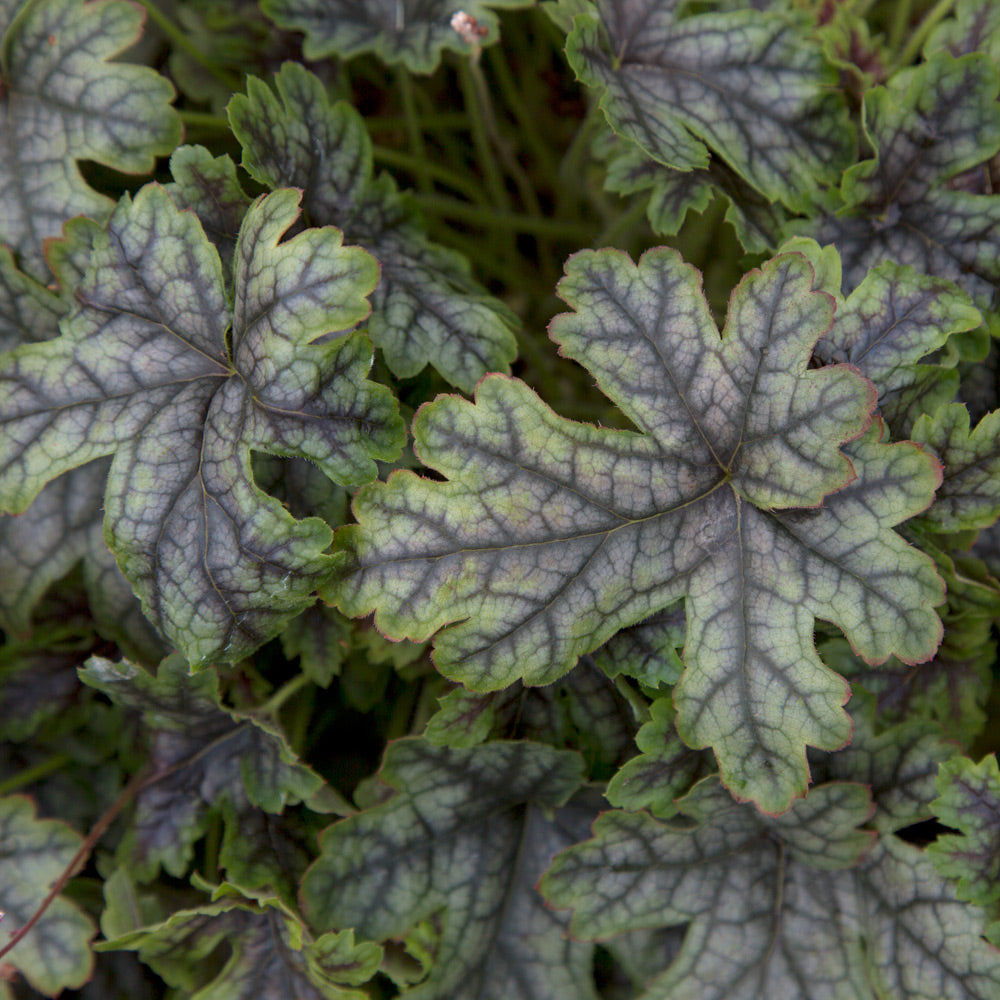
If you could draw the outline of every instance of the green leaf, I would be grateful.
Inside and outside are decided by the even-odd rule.
[[[624,674],[653,689],[666,685],[676,684],[683,671],[683,664],[677,652],[684,646],[686,628],[683,601],[652,615],[640,622],[617,633],[593,654],[594,661],[611,678]]]
[[[124,853],[129,856],[130,867],[143,880],[153,876],[161,864],[171,875],[180,876],[186,871],[195,841],[204,833],[210,810],[227,802],[243,814],[253,806],[278,814],[287,806],[308,799],[322,784],[322,780],[295,758],[281,735],[260,720],[219,706],[218,679],[211,670],[190,676],[184,658],[175,654],[162,662],[155,676],[125,661],[116,663],[94,656],[80,672],[81,680],[103,692],[119,706],[140,712],[149,733],[152,772],[164,775],[138,792],[134,816],[125,837]]]
[[[923,415],[912,428],[913,439],[926,445],[940,458],[944,466],[944,476],[933,505],[921,515],[920,523],[935,531],[944,532],[986,528],[993,524],[1000,514],[1000,410],[989,413],[972,431],[968,409],[964,405],[956,403],[941,407],[931,416]]]
[[[285,657],[289,659],[299,658],[302,671],[318,686],[327,687],[338,673],[347,654],[351,632],[351,624],[334,609],[318,602],[291,621],[281,634],[280,639]]]
[[[536,744],[496,742],[466,749],[436,748],[421,740],[408,739],[390,743],[379,778],[397,791],[387,802],[331,826],[322,837],[320,857],[306,875],[301,896],[309,919],[317,926],[354,926],[359,933],[374,940],[402,937],[423,920],[443,911],[436,960],[427,980],[403,994],[409,1000],[451,1000],[570,997],[597,1000],[591,977],[591,948],[566,939],[564,919],[545,908],[533,885],[556,852],[580,834],[593,814],[566,808],[551,816],[551,810],[565,803],[583,779],[579,756]]]
[[[0,217],[0,241],[12,248],[27,272],[44,281],[48,274],[42,254],[44,239],[59,235],[63,222],[79,213],[104,220],[114,203],[88,186],[79,173],[77,160],[91,160],[132,174],[152,171],[155,156],[169,153],[180,140],[180,121],[169,104],[174,95],[172,84],[153,70],[110,60],[138,39],[144,15],[136,5],[110,0],[84,4],[71,0],[27,0],[7,26],[0,42],[0,130],[0,189],[5,192]]]
[[[17,348],[0,368],[0,490],[6,510],[23,511],[49,480],[94,458],[115,453],[106,491],[105,536],[149,617],[197,666],[211,659],[238,659],[262,643],[311,602],[311,591],[328,571],[329,527],[317,519],[298,521],[253,483],[249,449],[309,458],[340,483],[356,483],[376,475],[375,459],[398,456],[404,434],[390,392],[363,380],[372,359],[368,342],[358,335],[311,346],[322,334],[352,326],[368,312],[365,297],[376,281],[376,263],[361,249],[342,246],[339,231],[313,229],[279,245],[279,239],[297,217],[297,192],[282,191],[258,200],[246,216],[236,253],[234,309],[225,300],[219,259],[192,213],[179,211],[162,188],[149,186],[122,200],[97,244],[77,295],[78,305],[56,340]]]
[[[711,160],[706,168],[687,171],[671,169],[650,158],[634,143],[612,136],[617,142],[607,144],[603,151],[607,164],[606,189],[624,195],[649,191],[647,218],[656,234],[671,236],[679,231],[689,211],[703,212],[714,197],[721,196],[729,202],[725,218],[732,225],[743,248],[749,252],[764,252],[776,246],[779,234],[787,222],[787,216],[779,204],[761,194],[724,163],[716,159]]]
[[[402,377],[414,376],[429,363],[457,387],[470,393],[477,380],[487,371],[507,371],[516,354],[516,317],[470,278],[468,263],[462,256],[429,241],[412,207],[386,175],[374,179],[371,142],[360,115],[345,102],[331,103],[320,81],[300,65],[288,63],[275,75],[276,94],[261,80],[248,79],[247,96],[235,95],[228,108],[233,130],[243,147],[243,165],[255,179],[271,187],[290,186],[304,189],[303,212],[313,225],[333,224],[343,229],[347,240],[367,248],[380,262],[382,271],[367,329],[395,375]]]
[[[981,308],[992,309],[1000,274],[1000,198],[951,188],[953,179],[991,158],[1000,148],[1000,108],[997,104],[998,73],[984,56],[972,55],[958,59],[941,52],[922,65],[897,72],[886,86],[875,88],[865,96],[865,132],[877,155],[848,169],[841,186],[845,207],[838,217],[828,217],[813,231],[820,243],[835,242],[843,258],[845,287],[852,290],[862,282],[869,268],[885,260],[911,265],[919,271],[956,282]]]
[[[38,341],[57,335],[59,321],[68,309],[65,301],[55,292],[47,288],[17,268],[13,256],[7,247],[0,247],[0,352],[7,351],[24,343]]]
[[[853,137],[842,98],[831,89],[836,75],[809,34],[808,19],[782,12],[747,10],[677,16],[678,0],[597,0],[593,14],[577,15],[567,43],[567,57],[580,80],[602,92],[601,105],[613,129],[638,145],[648,156],[667,167],[689,171],[708,167],[710,152],[720,157],[737,175],[768,198],[794,210],[807,208],[819,183],[836,179],[849,157]]]
[[[367,0],[363,5],[347,0],[262,0],[261,9],[280,26],[304,32],[303,52],[307,60],[320,60],[335,55],[348,58],[370,51],[387,64],[401,64],[414,73],[430,73],[436,70],[445,50],[468,54],[472,48],[451,25],[451,19],[458,9],[452,0]],[[460,7],[484,32],[475,44],[482,46],[493,44],[498,39],[498,22],[493,10],[530,6],[532,0],[469,0]]]
[[[952,11],[953,16],[942,21],[935,29],[924,46],[924,57],[929,58],[936,51],[945,50],[957,57],[977,51],[987,54],[996,62],[1000,61],[1000,9],[990,0],[958,0]]]
[[[912,268],[886,262],[872,269],[846,300],[839,297],[839,276],[833,291],[838,298],[837,316],[831,330],[818,341],[813,356],[823,364],[850,363],[875,384],[879,393],[879,407],[884,420],[903,437],[921,413],[931,412],[953,397],[958,385],[958,374],[953,367],[958,359],[938,359],[941,363],[918,363],[944,348],[952,334],[976,329],[981,323],[981,315],[951,282],[915,273]],[[816,247],[808,256],[815,261]]]
[[[223,264],[224,275],[231,276],[233,259],[241,225],[251,203],[250,197],[244,192],[237,175],[237,166],[228,155],[213,157],[209,150],[201,146],[180,146],[170,158],[170,171],[175,180],[165,188],[179,209],[192,209],[197,216],[208,239],[218,251]]]
[[[333,592],[345,613],[358,616],[377,608],[376,624],[390,636],[421,639],[454,621],[437,639],[435,659],[440,671],[476,690],[497,690],[521,678],[531,685],[550,682],[618,630],[687,595],[686,670],[675,693],[680,735],[692,747],[714,746],[728,788],[773,812],[785,809],[806,787],[805,744],[835,749],[850,739],[846,684],[817,659],[812,638],[814,617],[837,624],[863,658],[878,663],[894,653],[910,663],[931,658],[942,633],[933,608],[944,596],[929,559],[907,545],[890,528],[928,506],[940,474],[935,461],[910,443],[885,445],[877,421],[866,436],[845,446],[868,426],[875,389],[847,366],[806,369],[814,345],[832,321],[832,299],[812,289],[812,269],[798,254],[779,257],[747,276],[734,292],[721,341],[696,276],[672,250],[649,251],[637,265],[616,251],[584,252],[571,257],[559,294],[578,311],[556,318],[551,331],[565,354],[583,363],[641,433],[596,428],[559,418],[518,380],[488,376],[478,387],[476,405],[448,396],[422,407],[413,425],[420,460],[449,478],[443,484],[402,471],[356,495],[357,521],[337,536],[345,559]]]
[[[554,906],[573,906],[572,933],[585,939],[603,938],[635,928],[662,928],[690,920],[683,948],[668,970],[648,986],[642,1000],[739,1000],[764,997],[841,998],[903,997],[924,1000],[990,1000],[1000,984],[1000,954],[983,940],[984,914],[958,901],[921,851],[887,834],[865,855],[873,834],[854,828],[871,813],[867,790],[859,784],[818,785],[786,815],[773,819],[734,803],[712,779],[704,779],[680,805],[696,822],[695,827],[668,826],[640,813],[609,812],[596,821],[593,840],[560,854],[539,888]]]
[[[82,839],[65,824],[57,820],[36,818],[34,805],[24,796],[0,797],[0,903],[4,943],[28,921],[48,895],[51,885],[61,876],[81,845]],[[93,965],[90,944],[95,929],[89,918],[61,894],[53,902],[30,931],[4,959],[24,976],[34,989],[49,997],[57,996],[62,989],[79,987],[90,977]]]
[[[376,973],[382,950],[371,943],[355,944],[352,930],[313,939],[293,911],[276,899],[266,899],[257,903],[243,898],[225,885],[215,894],[218,899],[198,908],[178,911],[160,924],[127,933],[100,945],[101,950],[133,949],[169,983],[181,989],[190,1000],[304,1000],[363,1000],[366,994],[344,987],[363,983]],[[206,983],[206,961],[223,942],[233,951],[223,967]]]
[[[958,879],[957,894],[960,899],[984,906],[1000,900],[1000,774],[995,754],[986,756],[977,764],[965,757],[956,757],[941,764],[937,780],[938,797],[931,806],[942,824],[962,832],[940,836],[926,850],[938,871],[947,878]]]
[[[695,782],[714,770],[710,754],[687,747],[676,732],[674,707],[670,698],[659,698],[650,705],[651,720],[643,725],[635,738],[640,754],[627,762],[609,782],[605,796],[612,805],[626,809],[646,809],[658,818],[671,818],[677,811],[676,800],[688,791]]]

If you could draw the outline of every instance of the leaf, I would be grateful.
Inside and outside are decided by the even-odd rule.
[[[413,429],[419,459],[451,480],[442,484],[402,471],[355,496],[356,525],[337,536],[344,561],[330,592],[353,617],[376,610],[376,625],[392,637],[423,638],[454,621],[435,642],[437,667],[474,690],[497,690],[521,678],[531,685],[550,682],[618,630],[687,596],[686,670],[675,693],[680,735],[693,748],[713,745],[728,788],[771,812],[785,809],[806,788],[805,744],[835,749],[849,739],[845,683],[818,661],[811,637],[815,616],[838,625],[864,659],[879,663],[891,654],[916,663],[932,656],[942,633],[932,607],[943,598],[929,559],[909,547],[889,529],[928,505],[939,476],[934,460],[910,444],[885,445],[877,422],[865,437],[843,447],[868,426],[873,386],[844,366],[807,370],[811,348],[832,322],[832,300],[812,290],[812,268],[797,254],[780,257],[747,276],[734,292],[721,342],[694,272],[671,250],[648,251],[637,266],[616,251],[584,252],[571,257],[559,294],[578,311],[556,318],[550,330],[565,354],[583,363],[641,433],[596,428],[559,418],[518,381],[492,375],[479,383],[476,405],[447,396],[421,408]]]
[[[83,840],[63,822],[36,818],[34,804],[24,796],[0,797],[0,898],[2,902],[4,943],[29,920],[49,893],[50,888],[74,857]],[[63,988],[78,988],[90,977],[93,963],[89,945],[95,930],[91,920],[73,903],[60,894],[29,932],[4,959],[20,971],[34,989],[49,997],[57,996]]]
[[[340,483],[355,483],[376,475],[375,458],[398,456],[404,433],[390,391],[363,381],[371,360],[370,345],[358,335],[310,347],[322,333],[351,326],[365,315],[376,272],[374,261],[359,248],[343,247],[337,230],[312,230],[279,245],[281,234],[297,219],[297,192],[283,191],[258,200],[246,217],[236,255],[234,309],[225,301],[219,259],[191,213],[178,211],[162,188],[149,185],[121,202],[97,242],[86,276],[76,293],[79,304],[57,339],[16,349],[0,368],[0,494],[8,511],[25,509],[48,481],[92,459],[115,453],[106,491],[105,536],[149,617],[197,666],[211,659],[238,659],[253,650],[311,602],[311,592],[328,570],[329,527],[317,519],[298,521],[252,482],[249,449],[310,458]]]
[[[654,689],[664,685],[676,685],[684,668],[678,653],[684,644],[686,629],[683,602],[679,602],[619,632],[593,654],[594,661],[611,678],[625,674]]]
[[[184,658],[176,654],[164,660],[155,676],[125,661],[117,663],[95,656],[80,671],[81,680],[105,693],[116,704],[140,713],[149,732],[151,772],[161,776],[140,791],[123,849],[135,874],[143,880],[153,876],[161,864],[172,876],[184,875],[192,855],[192,846],[204,832],[210,810],[227,802],[242,813],[254,806],[272,813],[280,813],[285,806],[305,800],[321,786],[322,780],[295,758],[281,735],[260,720],[220,706],[217,676],[210,671],[190,677]]]
[[[712,159],[706,168],[687,171],[671,169],[650,158],[637,146],[612,135],[617,142],[607,144],[604,154],[607,164],[606,189],[624,195],[649,191],[647,217],[655,233],[672,237],[680,230],[689,211],[703,212],[714,198],[721,195],[729,204],[724,218],[732,225],[741,244],[747,252],[764,252],[777,245],[777,237],[788,220],[780,205],[763,196],[720,160]]]
[[[695,782],[713,771],[711,759],[704,751],[692,750],[685,745],[678,735],[674,724],[675,714],[670,698],[659,698],[650,705],[651,719],[638,731],[636,741],[640,754],[624,764],[608,784],[606,797],[612,805],[627,809],[645,809],[659,818],[670,818],[677,813],[676,800],[688,791]]]
[[[809,35],[807,18],[782,12],[746,10],[677,15],[678,0],[597,0],[592,12],[577,16],[567,42],[567,56],[580,81],[601,91],[601,106],[614,130],[638,145],[650,158],[665,166],[687,171],[707,168],[710,152],[717,155],[745,181],[770,199],[794,210],[807,209],[818,182],[835,179],[848,160],[852,138],[842,98],[831,90],[836,76]]]
[[[365,982],[376,972],[382,949],[369,943],[355,944],[350,930],[313,939],[294,913],[277,899],[264,899],[259,904],[243,898],[225,885],[215,895],[220,898],[199,908],[177,911],[162,923],[125,934],[99,946],[102,950],[133,949],[169,983],[185,991],[190,1000],[289,1000],[362,1000],[364,994],[344,987]],[[233,950],[227,962],[209,982],[203,982],[205,961],[224,942]]]
[[[363,5],[347,0],[262,0],[261,9],[282,28],[300,30],[306,35],[302,50],[307,60],[320,60],[335,55],[346,59],[369,51],[387,64],[401,64],[414,73],[431,73],[437,68],[445,50],[468,54],[471,47],[451,25],[451,18],[457,9],[451,0],[367,0]],[[480,47],[492,44],[498,39],[498,24],[493,9],[514,9],[531,5],[529,0],[467,0],[461,7],[484,32],[477,43]]]
[[[822,364],[850,363],[877,386],[881,415],[900,436],[907,434],[920,413],[932,412],[955,395],[959,375],[953,369],[958,357],[948,360],[937,355],[955,334],[972,330],[981,324],[981,315],[951,282],[916,273],[912,268],[885,262],[872,269],[850,295],[841,299],[839,267],[823,287],[838,298],[836,319],[830,331],[817,342],[813,356]],[[796,245],[816,264],[818,248],[797,241]]]
[[[316,603],[290,622],[282,632],[280,638],[284,654],[287,659],[299,658],[302,671],[317,685],[327,688],[339,671],[346,655],[351,634],[351,624],[334,610],[320,603]]]
[[[839,968],[846,958],[828,929],[824,934],[817,918],[832,922],[810,898],[809,880],[820,881],[822,870],[840,870],[856,862],[871,845],[874,834],[854,828],[872,813],[866,789],[856,784],[820,785],[782,817],[770,818],[733,801],[714,778],[706,778],[681,801],[681,809],[696,821],[695,827],[670,827],[642,813],[608,812],[594,823],[594,839],[560,854],[539,885],[544,896],[556,907],[573,906],[571,933],[588,940],[634,929],[663,927],[691,920],[682,951],[668,971],[653,983],[643,997],[708,1000],[718,997],[802,996],[801,985],[815,979],[829,979],[831,970],[817,967],[823,946],[831,949],[826,961],[843,978],[853,975],[849,965]]]
[[[201,146],[180,146],[171,156],[170,167],[174,182],[165,186],[178,208],[188,208],[195,212],[208,239],[218,251],[223,265],[224,276],[231,276],[233,259],[241,225],[252,202],[239,183],[236,164],[227,156],[212,157],[208,149]]]
[[[572,809],[549,812],[567,801],[583,779],[581,761],[575,754],[535,744],[496,742],[466,749],[436,748],[421,740],[405,739],[389,744],[379,778],[398,792],[380,805],[333,825],[321,838],[321,854],[303,881],[302,898],[309,919],[317,926],[351,926],[371,940],[401,937],[422,921],[444,910],[435,965],[426,981],[403,994],[409,1000],[523,997],[527,1000],[567,997],[596,1000],[590,969],[591,949],[566,939],[563,919],[545,908],[533,885],[556,851],[575,839],[583,818]]]
[[[913,439],[929,447],[943,462],[944,476],[933,505],[921,515],[920,522],[933,531],[944,532],[991,527],[1000,515],[1000,410],[989,413],[972,431],[968,409],[962,404],[956,403],[941,407],[932,415],[923,415],[913,427]]]
[[[935,51],[946,50],[956,57],[978,51],[988,54],[994,61],[1000,60],[1000,10],[989,0],[960,0],[954,6],[951,18],[947,18],[937,25],[924,46],[924,56],[928,59]]]
[[[169,153],[180,140],[180,120],[169,104],[175,93],[170,83],[152,69],[110,61],[138,38],[144,15],[136,5],[110,0],[83,4],[73,0],[25,0],[0,40],[0,120],[4,138],[0,145],[0,187],[5,193],[0,217],[0,241],[11,247],[28,273],[41,280],[47,280],[42,240],[59,235],[63,221],[79,213],[104,220],[114,204],[88,186],[78,171],[77,160],[91,160],[131,174],[152,171],[155,156]]]
[[[1000,108],[997,104],[998,80],[997,71],[984,56],[972,55],[958,59],[941,52],[922,65],[897,72],[886,86],[875,88],[865,96],[865,132],[877,155],[846,170],[841,191],[845,207],[837,217],[826,217],[813,232],[820,243],[835,242],[844,262],[844,279],[847,290],[858,287],[870,267],[888,259],[960,285],[981,308],[993,309],[1000,271],[1000,201],[990,195],[951,189],[951,180],[993,156],[1000,148]]]
[[[556,906],[573,906],[572,933],[588,940],[638,928],[660,928],[690,920],[683,948],[669,969],[646,988],[642,1000],[700,1000],[785,997],[819,1000],[883,996],[945,1000],[989,1000],[1000,983],[1000,954],[982,940],[983,913],[959,902],[921,851],[887,834],[864,856],[874,834],[854,828],[871,812],[866,788],[858,784],[819,785],[782,817],[771,818],[732,802],[713,779],[704,779],[680,805],[697,822],[694,827],[669,826],[640,813],[608,812],[594,824],[595,839],[563,852],[540,883],[543,894]]]
[[[926,850],[938,871],[947,878],[958,879],[957,898],[983,906],[996,902],[1000,897],[1000,772],[995,755],[985,755],[978,764],[965,757],[957,757],[941,763],[937,779],[938,796],[931,805],[942,824],[962,832],[940,836]]]
[[[333,224],[343,229],[347,240],[367,248],[380,262],[382,271],[367,329],[395,375],[402,377],[414,376],[430,362],[448,381],[469,392],[486,371],[507,371],[517,352],[513,332],[518,318],[470,278],[468,262],[460,255],[428,240],[413,208],[386,174],[374,179],[371,142],[360,115],[345,102],[331,103],[320,81],[300,65],[288,63],[275,75],[276,94],[259,79],[247,80],[247,96],[235,95],[228,108],[232,128],[243,147],[243,165],[254,178],[269,187],[290,186],[304,189],[304,213],[313,225]]]
[[[17,268],[13,256],[7,247],[0,247],[0,352],[9,350],[23,343],[46,339],[57,334],[59,319],[66,313],[66,304],[57,293],[45,287]]]
[[[635,724],[629,706],[599,669],[585,657],[577,669],[559,681],[544,687],[524,687],[520,682],[500,692],[481,695],[459,688],[440,699],[441,708],[429,721],[423,737],[438,746],[469,747],[493,739],[528,739],[558,747],[578,750],[588,762],[590,772],[616,768],[632,751]]]

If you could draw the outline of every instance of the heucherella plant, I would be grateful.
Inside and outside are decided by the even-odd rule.
[[[0,999],[203,1000],[996,1000],[1000,995],[1000,666],[1000,349],[1000,16],[991,0],[711,0],[477,0],[464,6],[429,0],[0,0]]]

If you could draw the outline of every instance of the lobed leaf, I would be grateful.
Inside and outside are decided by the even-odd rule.
[[[304,213],[313,225],[335,225],[343,229],[347,239],[368,249],[379,261],[382,271],[367,329],[395,375],[409,378],[431,363],[447,380],[468,392],[486,371],[507,371],[516,354],[515,316],[471,279],[467,260],[428,240],[412,208],[387,176],[373,177],[371,142],[360,115],[345,102],[331,103],[319,79],[297,64],[287,63],[275,77],[276,94],[260,80],[248,79],[247,96],[235,95],[228,108],[232,128],[243,147],[243,165],[255,179],[271,187],[289,186],[302,188]]]
[[[465,749],[436,748],[421,740],[405,739],[390,744],[379,777],[398,792],[385,802],[330,827],[322,837],[320,857],[306,874],[301,895],[307,915],[316,926],[351,926],[373,941],[402,936],[431,915],[442,913],[434,966],[425,981],[402,994],[409,1000],[521,997],[531,1000],[560,996],[597,1000],[591,976],[591,948],[566,939],[564,921],[544,906],[533,885],[558,849],[573,841],[592,816],[562,806],[584,779],[579,756],[536,744],[495,742]]]
[[[1000,150],[1000,109],[997,105],[998,71],[984,55],[971,55],[956,59],[942,51],[920,66],[897,72],[886,86],[875,88],[865,96],[865,132],[877,155],[846,170],[841,190],[845,206],[837,217],[826,217],[813,231],[820,243],[834,242],[843,258],[845,287],[855,289],[872,266],[888,259],[960,285],[981,308],[995,309],[996,287],[1000,279],[1000,201],[991,195],[953,189],[952,181],[965,171],[978,167]]]
[[[601,106],[614,130],[638,145],[652,159],[665,166],[687,171],[707,168],[711,151],[767,198],[796,210],[806,209],[818,183],[835,178],[850,156],[851,132],[841,98],[832,92],[833,72],[809,35],[806,19],[785,12],[745,10],[678,15],[678,0],[598,0],[575,18],[567,43],[567,57],[580,80],[601,92]]]
[[[177,911],[160,924],[132,931],[101,944],[102,950],[133,949],[168,982],[183,989],[192,1000],[321,1000],[361,1000],[366,994],[346,987],[366,982],[376,972],[382,949],[370,943],[356,944],[350,930],[313,939],[294,912],[275,898],[255,902],[242,898],[228,885],[215,892],[216,900],[201,907]],[[223,966],[203,975],[204,962],[225,942],[232,952]]]
[[[330,529],[317,518],[298,521],[254,484],[250,468],[250,448],[312,459],[331,478],[349,485],[375,476],[375,458],[396,457],[404,434],[390,392],[363,380],[372,359],[367,341],[357,336],[311,346],[321,334],[350,327],[366,314],[377,266],[362,249],[341,246],[341,235],[333,229],[311,230],[279,245],[282,234],[297,219],[297,192],[283,191],[257,201],[246,216],[235,253],[233,308],[226,301],[219,258],[192,213],[179,211],[162,188],[149,186],[120,203],[95,249],[60,338],[11,351],[1,368],[0,495],[7,510],[24,510],[48,481],[88,461],[114,454],[106,491],[105,536],[150,619],[198,665],[212,658],[237,659],[280,630],[285,622],[308,605],[317,582],[328,572]]]
[[[387,64],[401,64],[414,73],[431,73],[437,68],[445,50],[468,54],[471,46],[450,24],[457,7],[449,0],[368,0],[361,4],[347,0],[262,0],[262,10],[281,27],[305,32],[303,51],[308,60],[319,60],[335,55],[346,59],[370,51]],[[498,24],[493,9],[530,6],[530,0],[469,0],[461,7],[484,32],[476,44],[483,46],[494,43],[498,36]]]
[[[987,755],[977,764],[965,757],[956,757],[941,763],[937,778],[938,796],[931,805],[935,814],[943,824],[961,832],[942,835],[926,850],[938,871],[947,878],[958,879],[957,892],[959,898],[980,905],[993,903],[1000,898],[1000,773],[995,755]]]
[[[995,523],[1000,513],[1000,411],[994,411],[983,418],[975,429],[971,429],[968,409],[962,404],[955,403],[940,407],[933,415],[923,415],[913,427],[913,439],[927,445],[941,460],[944,466],[944,477],[932,507],[921,516],[921,522],[934,531],[942,532],[986,528]]]
[[[703,780],[680,804],[695,826],[668,826],[640,813],[610,812],[595,822],[593,840],[563,852],[539,884],[552,905],[574,908],[571,931],[584,939],[601,938],[639,928],[658,929],[689,920],[683,947],[667,971],[648,985],[642,1000],[712,1000],[793,996],[805,1000],[867,1000],[876,995],[938,1000],[988,1000],[1000,983],[1000,955],[982,939],[983,913],[959,902],[920,851],[888,834],[872,846],[872,833],[854,828],[871,814],[871,804],[864,786],[846,783],[817,786],[786,815],[773,819],[734,803],[711,778]]]
[[[637,266],[615,251],[585,252],[572,257],[559,293],[577,311],[554,320],[551,335],[594,374],[600,387],[639,428],[639,433],[594,428],[557,417],[521,382],[493,375],[479,383],[476,405],[448,396],[422,407],[413,425],[420,460],[448,478],[443,484],[403,471],[357,494],[354,509],[359,522],[338,535],[344,562],[331,593],[350,616],[376,611],[376,624],[391,636],[421,639],[454,622],[437,638],[435,660],[442,672],[476,690],[498,690],[521,678],[531,685],[551,682],[615,632],[686,596],[685,672],[675,693],[680,735],[692,748],[714,746],[727,787],[771,811],[783,811],[806,788],[805,744],[835,749],[849,740],[845,683],[817,659],[812,638],[814,617],[837,623],[863,658],[878,663],[894,653],[910,663],[930,658],[941,638],[941,625],[932,609],[944,596],[929,559],[905,544],[890,528],[928,506],[940,474],[933,459],[909,443],[885,445],[877,422],[862,439],[874,400],[874,387],[846,365],[810,370],[807,359],[832,320],[832,297],[812,289],[812,270],[800,255],[782,255],[746,277],[735,291],[721,341],[694,273],[673,250],[648,252]]]
[[[278,814],[287,806],[308,799],[322,784],[322,780],[293,755],[282,736],[260,720],[220,707],[217,675],[209,671],[190,677],[185,659],[176,654],[163,661],[155,675],[124,661],[118,664],[95,656],[79,671],[82,681],[104,692],[116,704],[140,713],[149,731],[151,766],[163,776],[140,791],[123,850],[137,876],[146,880],[162,865],[172,876],[183,876],[192,857],[193,844],[204,834],[210,810],[227,803],[242,815],[255,807]]]
[[[4,192],[0,214],[0,241],[12,248],[26,271],[42,281],[47,278],[42,241],[59,235],[63,222],[79,213],[104,220],[113,206],[111,200],[92,189],[80,175],[77,160],[92,160],[131,174],[151,171],[155,156],[169,153],[180,140],[180,120],[169,104],[175,93],[171,84],[154,70],[110,61],[138,39],[144,15],[138,6],[116,0],[99,0],[85,4],[72,0],[24,0],[0,38],[0,127],[0,187]]]
[[[51,819],[37,819],[33,802],[22,796],[0,797],[0,898],[2,902],[4,943],[30,919],[46,897],[51,886],[73,859],[82,839],[64,823]],[[31,930],[4,959],[23,975],[32,987],[47,996],[57,996],[63,989],[79,987],[89,979],[93,968],[90,942],[94,934],[93,922],[72,902],[60,894],[52,903]]]

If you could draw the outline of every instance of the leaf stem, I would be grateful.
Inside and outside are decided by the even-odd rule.
[[[465,195],[471,200],[481,204],[487,204],[486,198],[480,188],[468,177],[435,162],[428,161],[422,166],[427,175]],[[416,160],[415,156],[405,151],[373,145],[373,156],[376,161],[391,167],[395,167],[417,175],[421,165]]]
[[[137,0],[150,19],[167,37],[172,44],[187,54],[230,91],[242,91],[242,79],[216,66],[211,60],[183,31],[161,12],[152,0]]]
[[[178,113],[184,125],[214,130],[228,133],[230,129],[229,120],[223,115],[218,115],[210,113],[186,110],[180,110]]]
[[[939,0],[922,20],[893,64],[892,73],[914,61],[932,31],[940,21],[950,13],[955,4],[955,0]]]
[[[73,758],[67,754],[59,754],[30,767],[24,769],[0,783],[0,796],[5,795],[29,785],[43,777],[56,771],[73,762]]]
[[[506,210],[510,210],[510,202],[501,172],[497,166],[496,159],[491,148],[476,77],[473,73],[471,60],[464,59],[459,61],[458,72],[459,81],[463,94],[463,99],[470,116],[470,128],[478,162],[483,172],[485,183],[491,199],[496,207]]]
[[[419,190],[426,193],[432,190],[432,182],[428,168],[429,160],[427,156],[421,129],[418,119],[414,97],[413,82],[408,70],[404,67],[399,71],[397,78],[410,150],[415,159],[414,170]]]
[[[444,112],[439,114],[417,114],[416,121],[422,132],[441,130],[463,130],[469,128],[469,117],[463,112]],[[407,127],[405,119],[395,116],[383,116],[385,117],[366,118],[365,123],[369,132],[397,131]]]
[[[466,202],[435,194],[415,196],[418,204],[428,211],[473,224],[516,232],[566,239],[588,244],[593,236],[593,227],[575,220],[540,217],[509,211],[498,211],[489,207],[473,205]]]
[[[305,686],[311,682],[309,677],[304,673],[300,673],[276,690],[267,701],[252,710],[252,714],[256,716],[264,715],[274,717],[283,705],[287,701]]]

